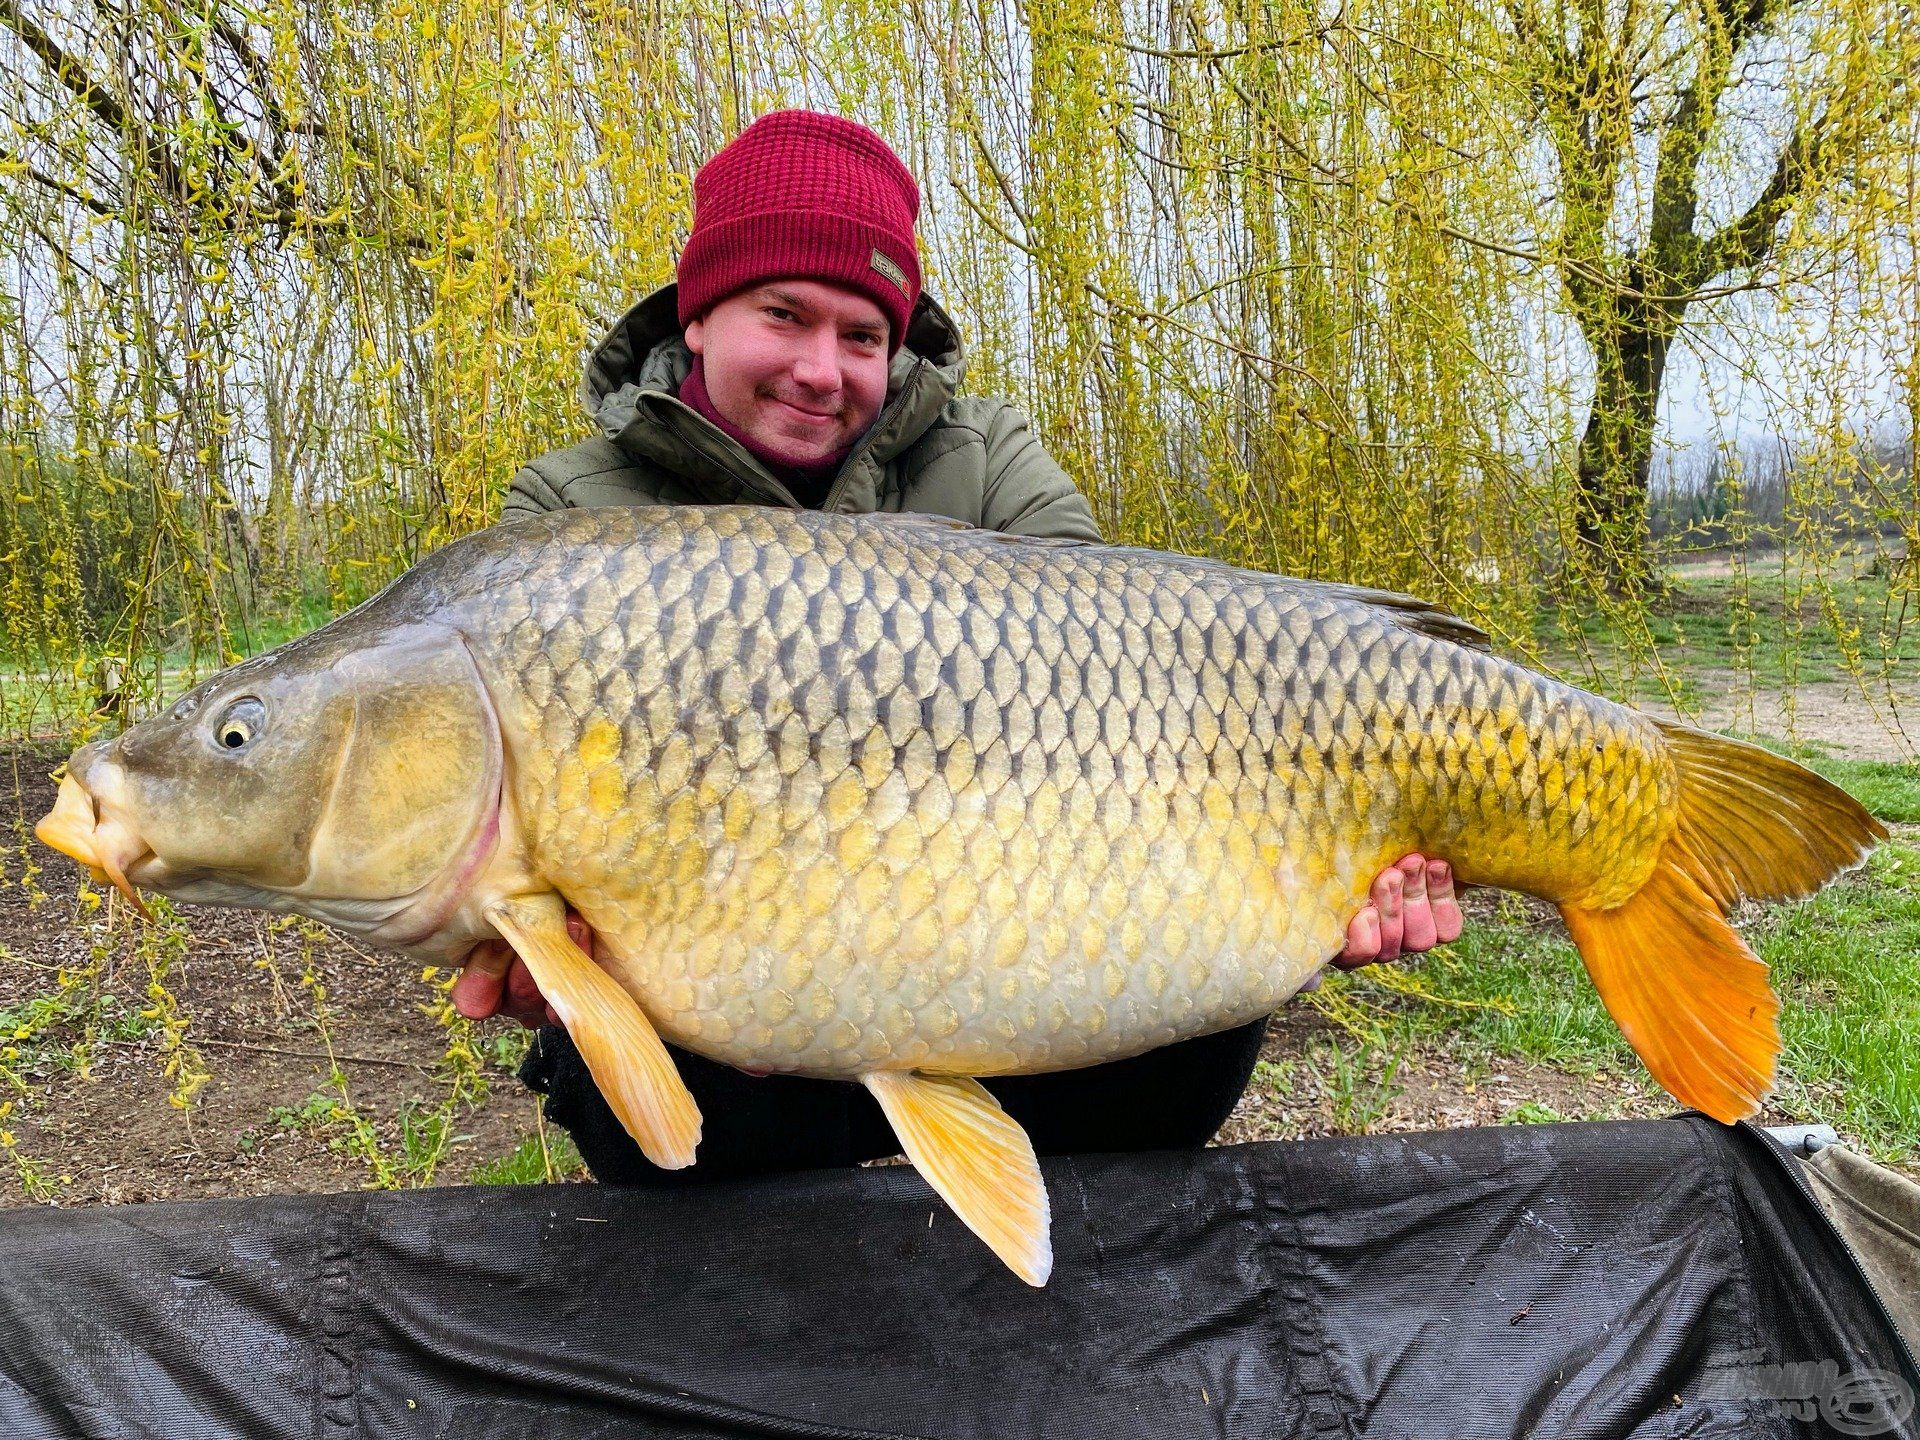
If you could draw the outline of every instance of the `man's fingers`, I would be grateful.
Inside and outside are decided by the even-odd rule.
[[[1430,902],[1427,878],[1427,861],[1415,853],[1402,859],[1396,867],[1403,876],[1403,949],[1409,953],[1420,953],[1431,949],[1437,942],[1437,926]]]
[[[1464,926],[1450,864],[1411,853],[1375,879],[1368,903],[1348,924],[1346,946],[1332,961],[1343,970],[1397,958],[1404,953],[1420,953],[1458,938]]]
[[[516,957],[506,980],[505,996],[499,1012],[531,1028],[540,1026],[549,1007],[530,970]]]
[[[1377,879],[1373,888],[1373,900],[1380,913],[1380,929],[1381,941],[1378,959],[1384,961],[1398,958],[1403,948],[1404,926],[1403,894],[1405,876],[1396,867],[1385,872]]]
[[[1426,868],[1426,885],[1436,933],[1436,943],[1448,943],[1459,938],[1463,928],[1463,917],[1457,901],[1452,870],[1447,861],[1428,861]]]
[[[500,1009],[507,974],[516,957],[505,941],[496,939],[480,942],[471,950],[449,996],[458,1014],[473,1020],[487,1019]]]
[[[1351,969],[1371,962],[1378,957],[1380,946],[1380,920],[1377,908],[1371,902],[1357,914],[1348,926],[1346,947],[1332,962],[1343,969]]]

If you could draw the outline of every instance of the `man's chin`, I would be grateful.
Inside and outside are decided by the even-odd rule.
[[[756,439],[794,464],[814,464],[833,455],[847,443],[841,418],[836,416],[831,423],[813,424],[796,418],[796,408],[769,396],[760,412],[764,423]]]
[[[784,463],[796,466],[814,465],[834,455],[840,447],[793,435],[778,430],[760,441]]]

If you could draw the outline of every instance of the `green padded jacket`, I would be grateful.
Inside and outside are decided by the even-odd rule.
[[[1006,533],[1098,541],[1102,538],[1085,497],[1035,439],[1022,412],[1001,399],[956,396],[964,368],[961,342],[950,318],[923,294],[890,367],[887,399],[877,419],[833,479],[820,508],[843,513],[906,511],[942,515]],[[676,319],[675,287],[669,284],[632,306],[590,356],[581,393],[598,434],[535,459],[513,476],[502,519],[566,508],[622,504],[760,503],[800,508],[792,493],[740,445],[676,398],[691,361]]]

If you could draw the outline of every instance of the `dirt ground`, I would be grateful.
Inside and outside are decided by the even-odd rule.
[[[1920,757],[1920,695],[1898,692],[1865,693],[1859,685],[1843,681],[1802,681],[1791,695],[1777,690],[1754,692],[1741,672],[1698,667],[1687,672],[1703,701],[1696,713],[1685,717],[1655,698],[1639,700],[1639,708],[1664,718],[1679,718],[1708,729],[1782,737],[1819,746],[1835,758],[1909,763]]]
[[[347,1095],[388,1149],[403,1154],[399,1119],[403,1105],[436,1105],[450,1088],[435,1071],[449,1038],[430,1013],[439,992],[404,960],[367,953],[335,939],[305,944],[295,928],[274,929],[271,917],[249,912],[197,910],[190,914],[191,940],[164,979],[180,1014],[189,1020],[183,1042],[198,1052],[209,1077],[186,1109],[170,1104],[164,1027],[141,1023],[140,1010],[153,1008],[149,968],[124,939],[105,959],[100,981],[108,1030],[149,1032],[99,1041],[89,1076],[65,1068],[58,1043],[38,1065],[24,1053],[7,1070],[28,1089],[0,1092],[14,1164],[0,1157],[0,1205],[32,1201],[29,1171],[45,1199],[72,1204],[355,1189],[369,1182],[371,1168],[344,1143],[349,1127],[291,1119],[328,1086],[327,1042],[347,1078]],[[32,906],[20,882],[22,850],[0,851],[8,882],[0,891],[0,1014],[57,988],[59,970],[87,967],[95,926],[78,898],[80,871],[71,861],[28,841],[46,898]],[[486,1065],[495,1083],[479,1105],[464,1107],[436,1180],[463,1182],[477,1164],[509,1155],[536,1126],[533,1097],[497,1064]],[[0,834],[23,836],[51,803],[53,754],[26,752],[0,756]],[[325,1024],[321,1024],[305,973],[324,988]],[[57,1042],[79,1037],[80,1024],[54,1031]]]

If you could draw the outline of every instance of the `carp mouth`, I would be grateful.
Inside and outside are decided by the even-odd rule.
[[[152,850],[133,827],[102,803],[70,770],[61,780],[53,809],[34,827],[37,839],[84,865],[95,882],[111,883],[141,915],[151,920],[151,913],[129,878],[129,872],[154,856]]]
[[[328,920],[350,930],[368,928],[368,938],[400,949],[418,945],[436,935],[466,900],[481,871],[494,852],[500,837],[503,777],[497,755],[491,757],[485,781],[487,797],[480,820],[461,845],[447,871],[415,892],[372,905],[368,915],[350,903],[338,906],[285,892],[260,891],[253,904],[264,904],[270,894],[281,902],[266,908],[292,908],[303,900]],[[135,885],[157,888],[191,878],[166,864],[114,806],[70,769],[61,779],[53,807],[34,827],[36,839],[80,863],[96,883],[111,884],[144,919],[155,918]],[[103,792],[111,793],[119,776],[117,765],[96,762],[82,767]]]
[[[39,842],[82,864],[95,884],[112,885],[148,921],[155,917],[133,882],[151,884],[166,868],[139,833],[70,772],[63,777],[53,805],[32,830]],[[376,917],[345,913],[327,917],[351,929],[362,920],[375,920],[371,939],[402,949],[430,940],[461,906],[499,841],[501,814],[501,775],[490,776],[490,804],[445,875],[414,892],[376,906]]]

